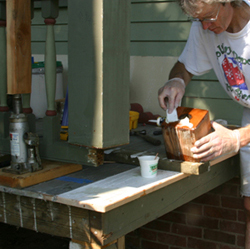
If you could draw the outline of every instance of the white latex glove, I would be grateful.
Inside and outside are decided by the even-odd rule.
[[[159,89],[158,93],[158,97],[159,103],[162,109],[167,110],[168,108],[168,112],[171,113],[172,113],[173,110],[178,107],[181,100],[185,92],[185,84],[183,79],[179,78],[174,78],[167,81],[167,82],[163,87]],[[167,102],[166,104],[166,100],[167,98]]]
[[[202,138],[201,139],[196,141],[193,148],[191,148],[191,152],[193,152],[193,157],[198,159],[202,159],[202,161],[208,161],[213,159],[223,154],[235,153],[239,151],[240,147],[240,135],[239,130],[232,130],[228,129],[221,125],[215,122],[212,122],[212,127],[213,127],[215,131]]]

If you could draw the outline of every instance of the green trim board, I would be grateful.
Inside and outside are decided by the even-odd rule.
[[[44,54],[45,52],[45,43],[43,42],[32,42],[31,44],[31,48],[32,54]],[[68,54],[68,42],[56,42],[55,45],[56,47],[56,51],[58,55],[63,55]]]
[[[182,11],[178,6],[177,2],[145,2],[141,3],[141,2],[137,3],[132,1],[131,4],[131,22],[153,22],[174,21],[186,21],[189,19],[188,18]]]
[[[62,7],[67,7],[68,5],[68,0],[59,0],[59,6]],[[34,0],[34,8],[39,8],[40,10],[41,6],[41,2],[36,0]]]
[[[43,42],[45,43],[46,38],[46,34],[47,30],[46,26],[42,25],[32,26],[31,29],[31,36],[32,42]],[[54,28],[55,41],[58,42],[67,42],[68,40],[68,26],[66,25],[55,25]]]
[[[173,41],[169,42],[161,41],[153,41],[155,42],[149,41],[143,41],[131,40],[130,45],[130,55],[133,56],[174,56],[178,57],[181,53],[185,46],[186,42],[187,41]]]
[[[189,22],[180,23],[176,22],[172,22],[168,23],[131,23],[131,40],[148,41],[181,41],[186,41],[188,37],[191,25],[191,23]]]

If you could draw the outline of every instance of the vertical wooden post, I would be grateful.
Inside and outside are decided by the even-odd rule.
[[[117,248],[120,249],[125,249],[125,236],[122,237],[117,240]]]
[[[6,0],[7,20],[7,81],[7,94],[16,94],[31,93],[31,14],[30,7],[31,5],[30,0]]]
[[[129,48],[130,40],[130,1],[126,0],[70,0],[68,2],[69,24],[69,42],[68,40],[69,67],[69,143],[103,149],[129,143],[129,64],[130,52]]]

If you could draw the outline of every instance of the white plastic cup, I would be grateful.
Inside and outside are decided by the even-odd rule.
[[[139,156],[138,159],[140,164],[141,172],[142,177],[149,178],[155,177],[157,175],[157,171],[158,165],[159,157],[151,156]]]

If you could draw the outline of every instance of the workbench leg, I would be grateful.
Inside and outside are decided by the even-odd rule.
[[[117,249],[125,249],[125,236],[122,237],[117,240]]]
[[[88,244],[90,243],[81,243],[79,240],[79,243],[78,243],[74,241],[70,241],[69,248],[70,249],[125,249],[125,236],[124,236],[113,242],[115,243],[110,243],[110,245],[101,246],[94,243]]]

